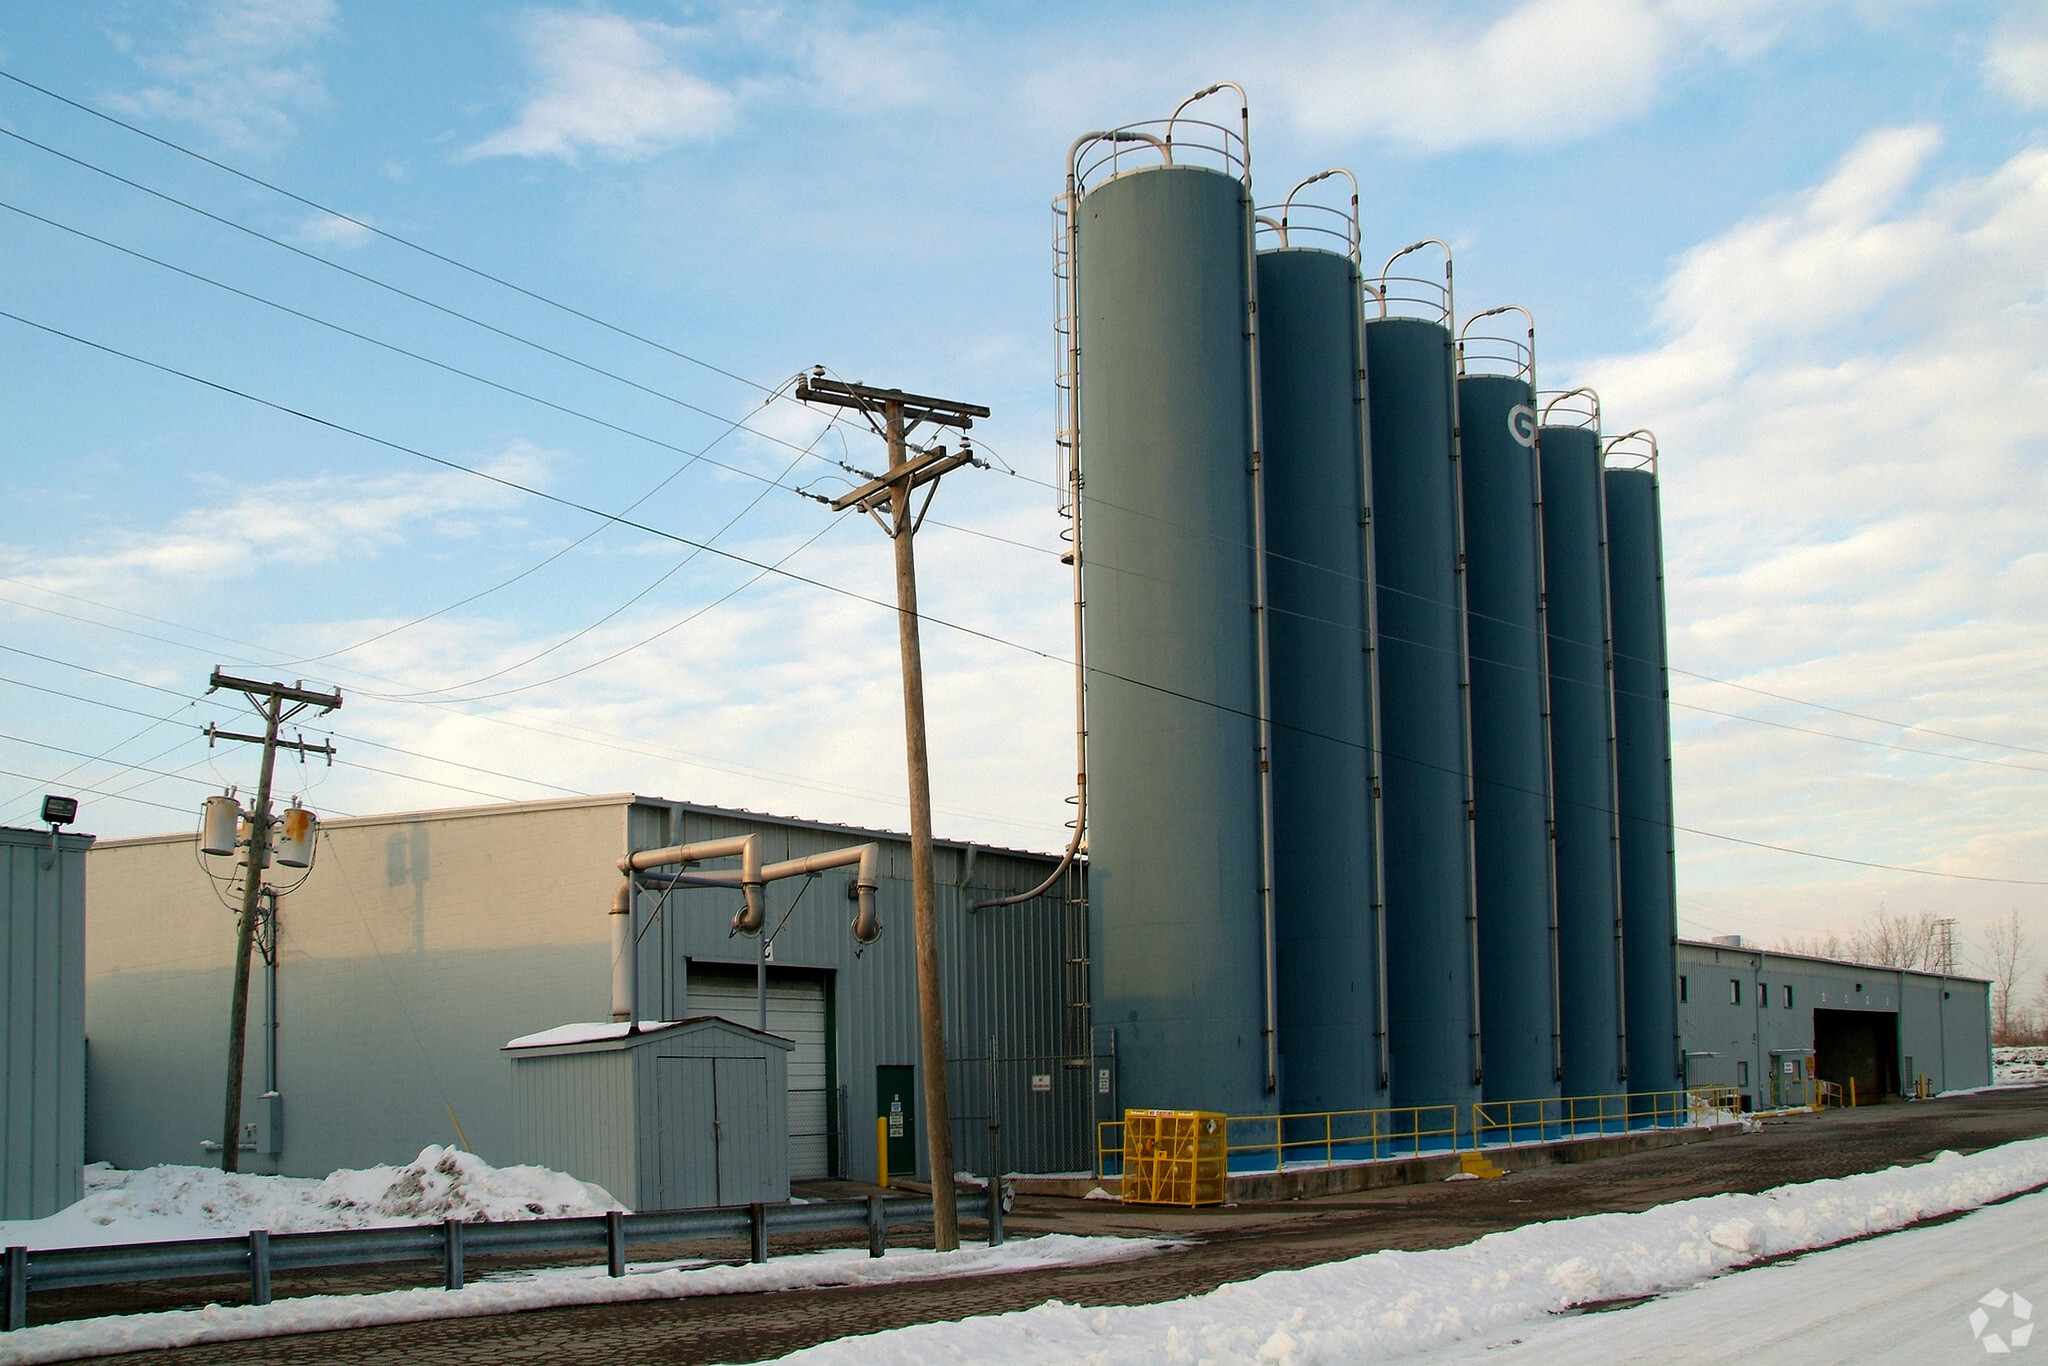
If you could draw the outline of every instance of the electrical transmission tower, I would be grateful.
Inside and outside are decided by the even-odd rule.
[[[934,1203],[934,1247],[941,1252],[958,1248],[958,1228],[937,939],[928,751],[913,541],[941,477],[973,460],[969,451],[949,453],[942,447],[909,459],[907,437],[922,424],[967,430],[975,418],[990,415],[986,407],[825,379],[821,371],[799,382],[797,397],[803,401],[859,410],[888,446],[889,471],[830,502],[835,511],[857,508],[872,515],[886,503],[889,519],[874,518],[893,539],[909,783],[912,874],[926,1138]],[[913,514],[913,495],[920,486],[928,489],[922,506]],[[991,1176],[991,1198],[999,1198],[999,1180]]]

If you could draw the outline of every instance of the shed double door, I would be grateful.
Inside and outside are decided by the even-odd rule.
[[[692,1208],[727,1204],[743,1202],[743,1196],[759,1188],[758,1170],[771,1156],[757,1141],[768,1129],[766,1061],[758,1058],[710,1058],[663,1056],[657,1058],[657,1174],[664,1205],[674,1208]]]
[[[823,982],[813,977],[785,977],[771,974],[768,983],[768,1031],[795,1044],[787,1063],[790,1178],[798,1180],[829,1177],[834,1145],[825,988]],[[759,1023],[759,1008],[755,972],[691,965],[687,979],[687,1014],[713,1014],[753,1028]]]

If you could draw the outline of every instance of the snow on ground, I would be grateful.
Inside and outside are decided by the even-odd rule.
[[[482,1277],[461,1290],[421,1289],[352,1296],[317,1296],[278,1301],[266,1306],[209,1306],[201,1310],[119,1316],[35,1326],[0,1335],[0,1366],[21,1366],[158,1348],[424,1320],[478,1316],[544,1308],[807,1288],[849,1286],[1089,1265],[1153,1255],[1176,1245],[1166,1240],[1051,1235],[1013,1241],[994,1249],[970,1242],[951,1254],[900,1248],[877,1260],[858,1249],[778,1257],[764,1264],[731,1266],[690,1261],[631,1265],[625,1278],[610,1278],[602,1268],[557,1268]]]
[[[1483,1237],[1463,1247],[1423,1252],[1386,1251],[1302,1270],[1276,1272],[1187,1299],[1139,1307],[1084,1308],[1055,1301],[1018,1313],[923,1325],[823,1344],[784,1358],[795,1366],[884,1366],[889,1363],[1178,1363],[1224,1366],[1318,1366],[1420,1354],[1490,1334],[1497,1341],[1571,1307],[1687,1287],[1756,1261],[1890,1230],[2048,1184],[2048,1139],[2033,1139],[1963,1157],[1946,1152],[1929,1163],[1747,1194],[1703,1197],[1632,1214],[1600,1215],[1536,1224]],[[1724,1359],[1712,1335],[1698,1342],[1698,1355]]]
[[[1927,1362],[1983,1360],[1985,1335],[1996,1334],[2005,1350],[2042,1345],[2026,1327],[2040,1320],[2048,1337],[2048,1240],[2040,1235],[2048,1214],[2048,1195],[2035,1194],[1937,1225],[1736,1273],[1628,1309],[1547,1319],[1506,1333],[1483,1334],[1428,1359],[1432,1362],[1485,1362],[1514,1366],[1622,1366],[1690,1360],[1800,1362]]]
[[[42,1220],[0,1222],[0,1245],[48,1248],[237,1236],[258,1228],[280,1233],[439,1222],[450,1217],[476,1222],[593,1215],[622,1206],[601,1188],[540,1166],[493,1167],[466,1150],[429,1146],[409,1165],[338,1171],[323,1179],[223,1173],[218,1169],[167,1165],[127,1173],[99,1163],[86,1168],[86,1196],[78,1202]]]
[[[1993,1049],[1994,1071],[1994,1083],[1999,1086],[2048,1082],[2048,1046],[1998,1046]]]

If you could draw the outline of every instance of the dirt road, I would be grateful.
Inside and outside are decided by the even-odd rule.
[[[534,1312],[198,1347],[110,1360],[171,1366],[221,1362],[486,1363],[748,1362],[771,1358],[819,1341],[915,1323],[1022,1309],[1053,1298],[1081,1304],[1144,1303],[1191,1295],[1271,1270],[1306,1266],[1380,1250],[1440,1248],[1533,1221],[1646,1208],[1678,1199],[1844,1175],[1925,1159],[1946,1148],[1966,1152],[2048,1132],[2048,1087],[1765,1121],[1760,1131],[1573,1165],[1534,1168],[1503,1180],[1438,1183],[1281,1204],[1179,1212],[1039,1197],[1023,1199],[1010,1220],[1013,1237],[1049,1232],[1163,1235],[1201,1240],[1181,1250],[1121,1265],[867,1288],[736,1296]],[[81,1300],[64,1305],[65,1317],[94,1310]],[[225,1303],[241,1299],[234,1287],[213,1289]],[[162,1288],[189,1303],[196,1287]],[[278,1294],[304,1293],[313,1287],[279,1284]]]

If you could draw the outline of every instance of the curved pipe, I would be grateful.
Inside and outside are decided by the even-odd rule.
[[[857,863],[858,867],[854,884],[860,906],[850,929],[856,942],[864,947],[879,939],[883,928],[876,911],[880,846],[873,842],[812,855],[767,866],[761,873],[764,880],[775,881]],[[740,916],[734,919],[735,932],[751,932],[740,929]]]
[[[1647,443],[1649,450],[1646,464],[1634,468],[1646,468],[1654,477],[1657,473],[1658,457],[1659,453],[1656,435],[1649,429],[1639,428],[1608,439],[1602,447],[1603,463],[1611,457],[1616,447],[1625,442],[1637,440]]]
[[[1460,374],[1464,374],[1466,335],[1472,325],[1483,319],[1512,312],[1519,312],[1525,318],[1528,355],[1526,367],[1527,379],[1533,393],[1536,381],[1536,331],[1532,313],[1527,307],[1516,304],[1506,304],[1473,315],[1458,329],[1458,358]]]
[[[1296,184],[1282,202],[1281,222],[1277,225],[1283,247],[1287,246],[1287,223],[1295,196],[1309,186],[1337,175],[1343,176],[1351,183],[1350,252],[1354,265],[1361,264],[1361,248],[1359,218],[1359,191],[1357,178],[1348,168],[1334,167],[1308,177]]]
[[[1544,406],[1542,412],[1542,420],[1545,425],[1549,425],[1550,411],[1559,404],[1576,396],[1583,396],[1591,400],[1592,408],[1592,417],[1591,426],[1597,432],[1601,423],[1601,410],[1599,394],[1593,388],[1583,386],[1555,394]]]
[[[1172,164],[1170,152],[1174,124],[1189,105],[1227,89],[1234,91],[1239,96],[1241,122],[1245,127],[1243,142],[1245,165],[1245,178],[1248,185],[1250,178],[1250,160],[1248,130],[1248,100],[1242,87],[1235,82],[1223,81],[1212,85],[1185,98],[1177,105],[1167,121],[1165,141],[1168,163]]]
[[[620,882],[615,891],[610,916],[612,959],[611,1015],[614,1022],[634,1020],[635,964],[632,918],[634,887],[633,880],[629,877]]]
[[[1284,249],[1288,247],[1288,229],[1285,220],[1276,220],[1268,216],[1261,214],[1255,216],[1255,222],[1273,230],[1279,238],[1280,246]]]
[[[1393,264],[1404,256],[1430,246],[1438,247],[1445,255],[1445,299],[1444,312],[1446,325],[1453,325],[1455,318],[1453,291],[1453,256],[1451,246],[1443,239],[1427,238],[1413,243],[1396,252],[1386,260],[1379,278],[1379,293],[1382,303],[1383,317],[1386,294],[1386,286]]]

